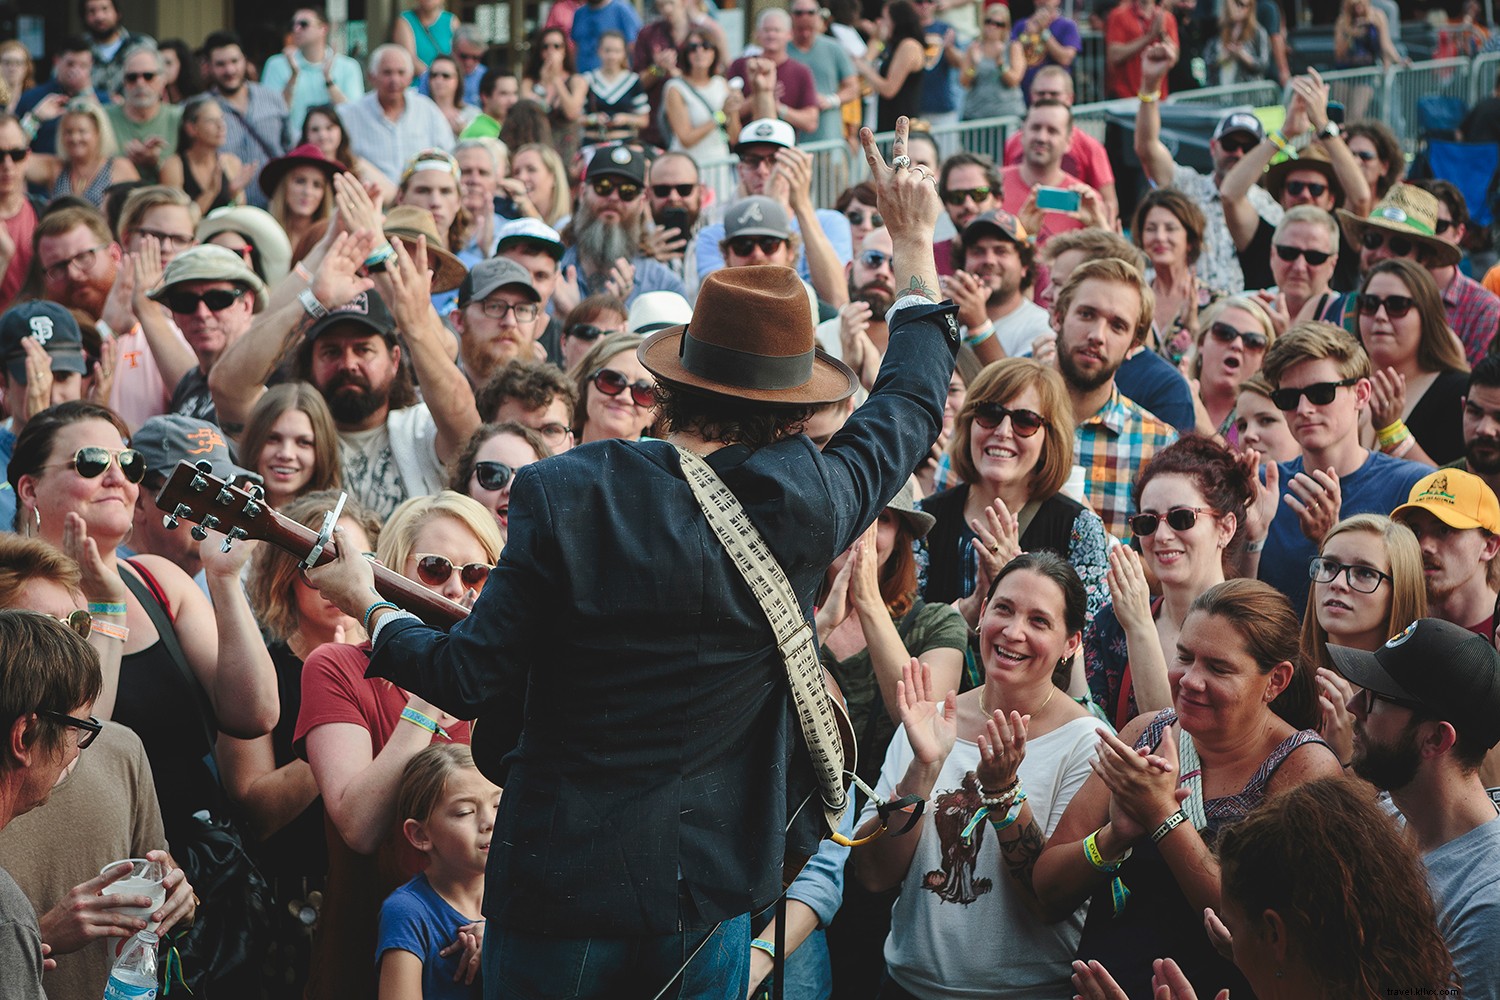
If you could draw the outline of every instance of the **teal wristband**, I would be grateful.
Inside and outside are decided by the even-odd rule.
[[[411,723],[429,732],[446,740],[450,738],[443,728],[434,720],[422,713],[408,706],[404,708],[400,716],[401,720]]]
[[[763,939],[755,938],[750,943],[751,948],[760,950],[766,953],[774,959],[776,955],[776,950],[773,943]]]
[[[370,632],[371,619],[373,614],[378,610],[382,608],[389,608],[400,611],[399,606],[390,601],[380,600],[369,606],[364,613],[363,618],[363,626],[366,633]]]
[[[123,615],[127,613],[127,605],[123,602],[88,602],[87,609],[90,615]]]

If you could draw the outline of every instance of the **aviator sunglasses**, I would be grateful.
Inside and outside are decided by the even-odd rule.
[[[133,484],[139,484],[146,474],[147,464],[140,452],[128,448],[115,451],[96,446],[79,448],[70,462],[62,463],[62,467],[72,467],[82,478],[91,479],[101,477],[112,462],[118,465],[125,478]]]
[[[614,194],[623,202],[632,202],[638,198],[642,192],[641,184],[631,181],[620,181],[613,177],[606,176],[593,179],[590,183],[595,194],[602,199]]]

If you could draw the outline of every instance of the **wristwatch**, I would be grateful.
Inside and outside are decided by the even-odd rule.
[[[1317,138],[1324,140],[1338,138],[1342,136],[1342,130],[1339,124],[1330,120],[1326,123],[1324,127],[1318,131]]]

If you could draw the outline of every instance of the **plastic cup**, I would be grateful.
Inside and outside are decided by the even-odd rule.
[[[121,895],[150,897],[152,905],[146,908],[122,906],[117,908],[117,912],[147,921],[165,902],[166,892],[163,882],[166,875],[165,866],[160,862],[137,858],[128,858],[114,861],[103,867],[99,874],[110,873],[120,865],[128,863],[132,865],[130,873],[105,886],[101,892],[107,896]]]

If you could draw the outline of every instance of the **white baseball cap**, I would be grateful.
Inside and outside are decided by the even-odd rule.
[[[752,144],[768,144],[791,148],[796,148],[795,133],[790,123],[772,118],[755,119],[742,127],[734,152],[738,153],[744,146]]]

